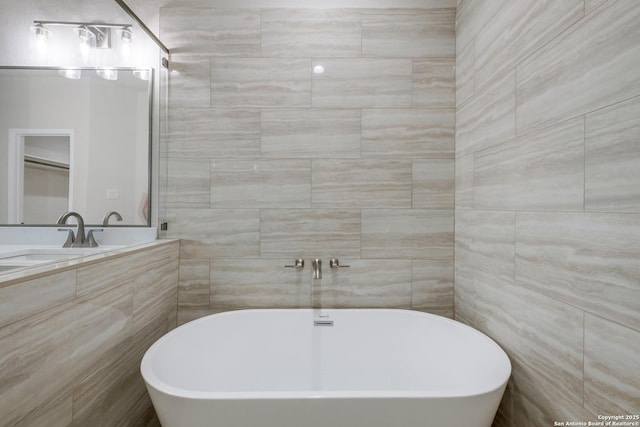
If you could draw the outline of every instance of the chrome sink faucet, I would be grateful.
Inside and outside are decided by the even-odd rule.
[[[313,259],[312,262],[313,274],[313,278],[316,279],[322,279],[322,261],[319,259]]]

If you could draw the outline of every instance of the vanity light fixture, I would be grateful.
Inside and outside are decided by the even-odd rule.
[[[59,74],[64,77],[70,79],[77,80],[81,78],[82,72],[80,69],[62,69],[58,71]]]
[[[102,69],[100,69],[96,70],[97,75],[106,80],[111,80],[113,81],[118,79],[118,70],[114,69],[106,68]]]
[[[38,39],[47,39],[51,33],[50,27],[69,27],[73,29],[80,40],[81,48],[89,47],[99,49],[112,49],[112,30],[116,30],[122,41],[126,44],[131,43],[133,39],[132,25],[128,24],[90,23],[72,22],[50,21],[34,21],[34,25],[31,27]]]
[[[150,80],[151,73],[149,69],[137,69],[132,71],[133,75],[137,78],[141,80],[146,81]]]

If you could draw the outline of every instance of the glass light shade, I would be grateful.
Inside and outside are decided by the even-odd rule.
[[[64,70],[59,70],[58,73],[62,76],[69,79],[77,80],[81,78],[82,73],[80,69],[62,69]]]
[[[118,71],[114,69],[99,69],[96,71],[97,75],[104,79],[109,80],[117,80],[118,78]]]

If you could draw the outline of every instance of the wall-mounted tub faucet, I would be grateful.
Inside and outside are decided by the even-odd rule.
[[[283,267],[290,268],[294,268],[297,270],[303,269],[304,267],[304,260],[302,259],[296,259],[292,265],[286,265]]]
[[[314,259],[312,260],[313,274],[313,278],[316,279],[322,279],[322,261],[319,259]]]

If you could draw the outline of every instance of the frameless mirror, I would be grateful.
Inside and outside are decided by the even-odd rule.
[[[6,201],[6,207],[0,210],[0,224],[53,224],[62,213],[69,210],[80,212],[87,224],[101,224],[106,214],[112,211],[118,212],[124,220],[114,225],[149,225],[151,113],[153,69],[112,69],[108,70],[0,67],[0,166],[7,173],[0,173],[0,200]]]

